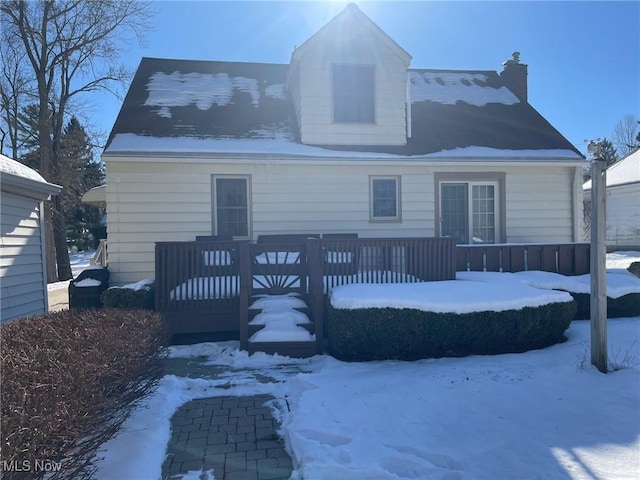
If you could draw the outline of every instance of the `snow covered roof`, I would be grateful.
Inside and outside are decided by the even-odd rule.
[[[23,164],[4,155],[0,154],[0,173],[4,174],[8,174],[42,183],[46,183],[46,181],[38,172]]]
[[[606,171],[607,176],[606,181],[607,187],[619,186],[622,185],[636,183],[640,183],[640,149],[639,149],[610,166]],[[591,180],[589,180],[583,184],[583,190],[591,190]]]
[[[61,187],[47,182],[38,172],[23,164],[4,155],[0,154],[0,181],[2,190],[31,198],[44,199],[51,195],[56,195],[61,191]]]
[[[302,145],[298,140],[297,127],[292,105],[285,89],[288,65],[143,58],[131,85],[113,129],[105,154],[192,151],[222,153],[216,148],[224,146],[224,152],[252,155],[284,154],[327,157],[423,157],[453,151],[463,158],[477,157],[478,148],[485,153],[500,151],[507,152],[515,158],[530,158],[583,160],[581,153],[526,102],[522,102],[506,86],[496,71],[409,70],[411,97],[411,135],[406,145],[396,146]],[[261,142],[249,140],[270,140]]]

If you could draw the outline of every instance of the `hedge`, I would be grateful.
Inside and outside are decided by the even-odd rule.
[[[101,294],[101,302],[106,307],[117,308],[142,309],[153,310],[155,299],[154,295],[155,291],[155,284],[151,284],[148,288],[137,290],[126,288],[113,287],[106,290]]]
[[[545,347],[565,340],[564,333],[572,321],[576,308],[574,301],[500,312],[480,312],[461,314],[428,312],[412,309],[372,308],[348,310],[329,307],[327,328],[329,351],[336,358],[349,361],[362,361],[392,359],[409,360],[478,354],[494,354],[526,351]]]
[[[2,389],[0,394],[2,474],[2,479],[27,478],[68,479],[89,478],[94,470],[92,462],[99,447],[115,434],[139,401],[153,390],[162,372],[162,363],[167,337],[164,321],[158,314],[141,310],[105,309],[62,310],[0,325],[0,369],[2,373]],[[36,462],[61,462],[61,470],[52,474],[35,470]],[[15,471],[26,465],[31,469],[28,473]]]
[[[631,293],[617,298],[607,297],[607,318],[629,317],[640,316],[640,293]],[[590,294],[584,293],[577,293],[569,292],[577,303],[577,309],[575,317],[576,320],[583,320],[590,319]]]

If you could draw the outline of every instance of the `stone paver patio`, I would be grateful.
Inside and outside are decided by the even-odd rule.
[[[171,420],[172,430],[162,471],[162,480],[178,479],[189,472],[212,471],[216,480],[289,480],[293,470],[292,461],[277,433],[278,425],[265,403],[274,399],[268,395],[237,396],[219,396],[192,400],[178,409]],[[229,368],[218,366],[203,365],[196,359],[166,359],[165,373],[194,378],[218,378]],[[254,376],[260,382],[275,381],[256,372]]]
[[[186,404],[177,411],[172,419],[172,434],[168,447],[168,454],[163,467],[163,479],[178,478],[189,471],[209,470],[213,468],[216,479],[235,480],[272,480],[289,479],[293,469],[292,463],[276,433],[277,423],[264,403],[273,398],[266,395],[257,395],[248,397],[216,397],[194,400]]]

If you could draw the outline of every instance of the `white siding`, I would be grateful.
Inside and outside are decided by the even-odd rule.
[[[573,240],[572,187],[575,168],[547,166],[543,169],[530,167],[453,167],[422,165],[396,165],[343,161],[343,164],[331,165],[302,161],[298,164],[254,163],[218,160],[214,163],[192,162],[186,159],[176,159],[172,162],[107,161],[107,189],[109,249],[109,265],[112,283],[121,284],[154,277],[154,241],[193,241],[196,235],[212,235],[211,175],[249,175],[251,179],[251,235],[254,240],[261,234],[278,233],[325,233],[356,232],[362,237],[434,236],[435,232],[435,172],[496,172],[505,174],[506,193],[506,241],[511,242],[569,242]],[[369,179],[371,175],[392,175],[400,177],[402,221],[381,222],[371,221],[369,209]]]
[[[382,32],[368,22],[357,21],[332,25],[302,48],[305,53],[294,52],[294,59],[291,63],[288,84],[297,118],[302,143],[326,145],[406,145],[406,73],[411,58]],[[368,65],[374,67],[375,103],[375,124],[333,123],[333,77],[332,69],[334,64]]]
[[[0,243],[1,247],[0,264],[0,321],[6,321],[14,318],[39,314],[46,311],[46,286],[44,281],[43,264],[43,253],[41,241],[40,201],[6,192],[2,192],[1,199],[1,232]]]
[[[506,180],[506,197],[507,209],[506,213],[507,233],[506,241],[515,243],[524,242],[572,242],[574,238],[574,213],[572,212],[574,176],[575,167],[566,167],[556,168],[546,165],[542,168],[525,168],[513,173],[508,173]],[[577,215],[582,216],[581,210]]]
[[[635,183],[630,185],[607,187],[607,227],[606,232],[607,244],[616,247],[636,247],[640,246],[640,184]]]

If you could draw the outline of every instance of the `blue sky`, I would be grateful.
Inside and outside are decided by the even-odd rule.
[[[418,68],[501,70],[501,63],[511,57],[511,51],[521,51],[521,62],[529,65],[529,102],[581,151],[586,152],[585,139],[611,138],[616,124],[627,113],[640,118],[640,1],[612,2],[592,2],[450,1],[446,2],[360,1],[357,6],[413,57],[411,67]],[[135,68],[143,56],[152,57],[278,63],[288,63],[293,47],[302,43],[344,8],[349,2],[327,1],[317,2],[299,1],[277,2],[160,1],[153,4],[158,14],[149,21],[155,28],[148,34],[146,47],[131,46],[121,60],[129,67]],[[116,97],[101,96],[93,98],[92,121],[105,132],[110,131],[121,103]]]

